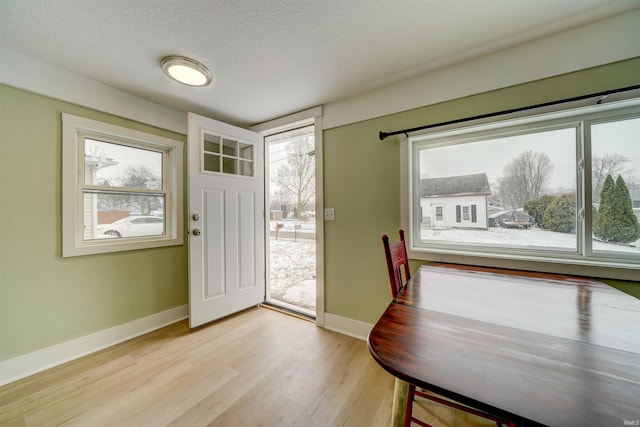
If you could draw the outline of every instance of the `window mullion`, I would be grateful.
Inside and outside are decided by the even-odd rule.
[[[579,146],[582,156],[581,180],[582,186],[583,215],[581,220],[582,242],[583,255],[590,258],[593,254],[593,234],[592,230],[593,208],[593,199],[591,190],[592,186],[592,161],[591,138],[591,121],[583,121],[581,128],[581,142]]]

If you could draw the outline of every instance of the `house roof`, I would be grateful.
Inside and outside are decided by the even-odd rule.
[[[491,192],[486,173],[468,175],[421,179],[420,184],[420,189],[421,197],[455,196],[472,195],[490,195]]]
[[[99,156],[87,155],[85,153],[84,159],[86,165],[92,165],[96,171],[107,167],[114,166],[119,164],[119,162],[114,160],[111,158],[107,158]]]

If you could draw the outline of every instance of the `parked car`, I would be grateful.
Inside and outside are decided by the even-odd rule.
[[[154,235],[160,235],[164,234],[164,222],[163,218],[152,216],[130,216],[108,224],[101,224],[97,226],[97,233],[103,235],[111,237],[132,237]]]

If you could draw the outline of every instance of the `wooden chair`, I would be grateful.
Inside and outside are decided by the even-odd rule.
[[[404,230],[400,229],[399,232],[400,241],[393,243],[389,243],[389,237],[383,234],[382,238],[391,290],[392,296],[395,299],[401,289],[411,277],[404,235]],[[508,421],[499,418],[492,415],[458,403],[444,399],[422,391],[416,388],[414,384],[409,383],[405,410],[404,427],[409,427],[412,422],[424,427],[432,427],[424,421],[418,419],[413,416],[413,403],[416,396],[468,413],[490,420],[495,421],[498,427],[502,426],[503,424],[510,425]],[[405,280],[403,280],[402,275],[403,269]]]
[[[411,277],[405,243],[404,236],[404,230],[399,230],[400,241],[395,243],[390,244],[388,235],[383,235],[382,238],[385,254],[389,279],[391,288],[392,296],[395,299],[399,291],[410,278]],[[404,269],[404,282],[402,276],[402,269]]]

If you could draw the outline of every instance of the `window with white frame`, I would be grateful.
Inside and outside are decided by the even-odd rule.
[[[415,135],[408,137],[409,173],[407,190],[410,194],[409,219],[411,231],[411,248],[414,253],[427,252],[554,262],[571,262],[576,264],[640,266],[640,99],[514,119]]]
[[[471,211],[472,206],[466,205],[466,206],[457,205],[456,209],[461,211],[461,221],[458,222],[471,222],[471,215],[472,209]],[[476,206],[474,205],[473,205],[474,208]]]
[[[126,128],[63,113],[63,257],[183,244],[182,182],[183,142]]]

